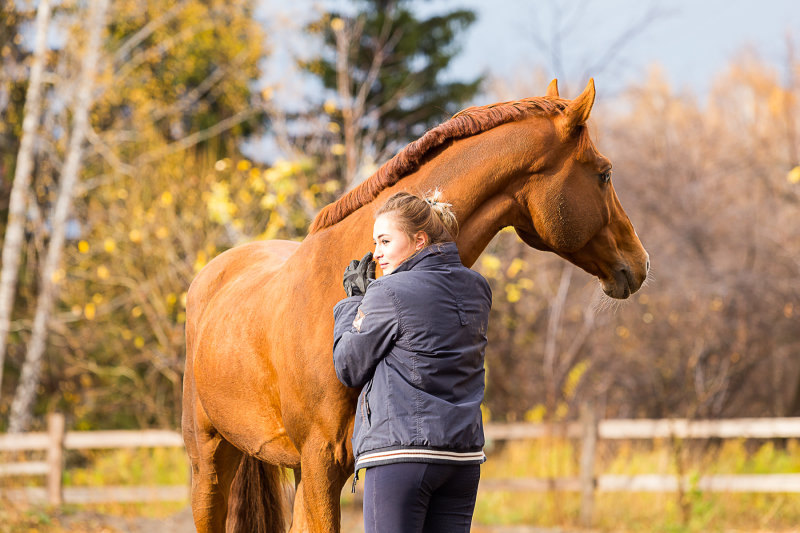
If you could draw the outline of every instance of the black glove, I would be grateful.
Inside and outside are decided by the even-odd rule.
[[[369,251],[360,261],[356,260],[352,260],[345,270],[343,278],[343,285],[348,297],[353,296],[363,296],[369,284],[375,281],[376,262],[372,261],[373,254]]]

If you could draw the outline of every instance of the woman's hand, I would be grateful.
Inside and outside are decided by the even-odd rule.
[[[353,296],[363,296],[369,284],[375,281],[375,277],[376,263],[372,260],[373,254],[369,251],[360,261],[356,260],[352,260],[345,270],[343,278],[343,285],[348,297]]]

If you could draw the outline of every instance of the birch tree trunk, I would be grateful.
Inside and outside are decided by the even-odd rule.
[[[33,150],[41,113],[41,81],[45,63],[47,30],[50,17],[50,0],[41,0],[37,9],[35,39],[32,64],[24,108],[23,131],[16,163],[14,179],[10,196],[9,211],[2,252],[2,270],[0,274],[0,394],[2,391],[2,380],[5,355],[23,242],[26,208],[33,164]]]
[[[55,275],[61,259],[65,238],[65,228],[71,209],[74,191],[82,161],[82,149],[88,128],[89,110],[92,100],[97,65],[108,5],[108,0],[96,0],[90,3],[88,42],[83,58],[74,113],[74,121],[66,161],[61,177],[58,195],[51,223],[52,231],[45,261],[41,273],[41,280],[31,338],[21,376],[12,405],[9,421],[9,433],[25,431],[30,424],[36,389],[40,380],[41,364],[47,337],[47,324],[58,289],[58,282]]]

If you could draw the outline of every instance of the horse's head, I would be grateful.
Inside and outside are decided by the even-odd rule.
[[[624,299],[639,289],[647,276],[649,268],[649,258],[618,199],[611,181],[611,162],[595,149],[586,126],[595,98],[594,83],[592,79],[578,98],[567,103],[562,113],[552,117],[552,131],[543,139],[547,145],[544,151],[531,167],[531,172],[517,189],[514,195],[521,208],[531,216],[524,216],[513,225],[523,242],[535,248],[554,252],[598,278],[605,293],[613,298]],[[556,81],[552,80],[546,96],[558,98]]]

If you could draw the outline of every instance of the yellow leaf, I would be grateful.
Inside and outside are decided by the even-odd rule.
[[[170,191],[164,191],[161,196],[160,200],[161,200],[162,205],[167,206],[171,205],[173,201],[173,197]]]
[[[87,241],[83,240],[81,240],[78,244],[78,248],[79,252],[83,254],[88,253],[90,247]]]
[[[159,226],[161,227],[158,227],[155,233],[156,237],[160,239],[164,239],[168,237],[169,233],[168,229],[164,226]]]
[[[521,292],[516,284],[509,284],[505,286],[507,300],[511,303],[514,303],[520,300],[521,296]]]
[[[537,404],[532,408],[527,411],[524,415],[524,421],[532,423],[540,423],[545,417],[547,410],[545,406],[541,404]]]
[[[799,165],[795,167],[788,173],[787,178],[787,180],[791,183],[795,184],[800,183],[800,165]]]
[[[142,315],[142,309],[138,306],[134,306],[131,310],[131,315],[135,318],[136,318]]]
[[[344,154],[346,150],[344,145],[340,143],[338,143],[331,146],[330,151],[333,155],[340,156]]]
[[[568,374],[563,387],[564,396],[567,398],[572,398],[577,387],[582,377],[588,368],[589,364],[585,361],[581,361],[572,368]]]
[[[94,303],[87,303],[84,307],[84,313],[85,317],[89,320],[93,320],[95,316],[96,309]]]
[[[497,270],[500,266],[500,259],[494,255],[488,254],[482,255],[482,266],[488,269],[493,270]]]
[[[207,256],[202,250],[198,252],[194,266],[195,272],[198,272],[203,268],[207,262]]]
[[[58,269],[53,272],[51,277],[51,281],[56,284],[60,283],[64,278],[65,276],[65,271],[62,269]]]
[[[136,243],[140,243],[142,240],[142,235],[141,233],[138,229],[134,229],[129,232],[129,238],[131,242]]]
[[[520,271],[520,270],[526,266],[526,263],[522,259],[518,258],[514,258],[511,263],[506,273],[508,277],[512,278],[516,276]]]
[[[137,348],[141,348],[143,347],[145,343],[144,339],[140,336],[137,336],[134,340],[134,344]]]
[[[252,166],[251,162],[249,160],[243,159],[238,162],[237,166],[237,170],[241,171],[245,171],[249,170]]]
[[[97,275],[99,279],[104,280],[108,279],[110,276],[110,272],[108,268],[104,265],[100,265],[97,269]]]
[[[245,203],[250,203],[252,200],[252,195],[245,189],[240,189],[239,193],[238,195],[240,200]]]
[[[481,256],[481,263],[484,275],[488,277],[494,278],[498,278],[498,272],[501,265],[500,259],[493,255],[489,254],[485,254]]]
[[[115,240],[109,237],[104,240],[104,248],[106,252],[110,253],[114,252],[116,245]]]
[[[338,17],[336,17],[331,20],[331,28],[335,31],[339,31],[343,30],[345,25],[343,20]]]
[[[337,109],[337,107],[335,101],[331,99],[330,99],[325,102],[323,106],[324,110],[327,114],[333,114]]]

